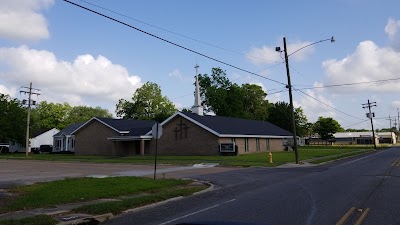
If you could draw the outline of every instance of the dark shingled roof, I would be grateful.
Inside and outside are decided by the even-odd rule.
[[[35,130],[33,131],[31,137],[34,138],[54,128],[47,129],[49,128],[40,128],[42,129]]]
[[[180,112],[183,114],[200,123],[209,128],[222,135],[228,135],[226,134],[235,135],[248,135],[283,136],[292,136],[292,133],[277,126],[269,122],[263,121],[252,120],[235,118],[218,116],[211,116],[203,115],[205,116],[200,116],[194,113],[188,112]]]
[[[73,124],[69,126],[68,126],[56,134],[52,136],[54,137],[58,137],[62,135],[62,134],[67,135],[72,135],[70,134],[85,123],[76,123],[74,124]]]
[[[119,131],[129,131],[128,137],[129,136],[137,136],[144,135],[148,132],[151,131],[152,127],[156,122],[157,121],[149,120],[140,120],[122,119],[102,118],[97,118],[97,119]]]

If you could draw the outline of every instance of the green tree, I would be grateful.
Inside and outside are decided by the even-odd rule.
[[[112,116],[107,110],[100,107],[78,106],[73,107],[66,103],[49,103],[46,101],[41,101],[36,107],[32,109],[31,116],[31,131],[35,131],[43,129],[49,129],[56,128],[60,130],[74,123],[83,122],[87,121],[93,117],[106,117],[111,118]]]
[[[60,130],[64,128],[69,125],[70,125],[67,119],[68,118],[68,114],[71,110],[72,107],[67,103],[49,103],[46,101],[41,101],[31,112],[31,119],[32,121],[31,126],[31,130],[33,131],[41,129],[49,129],[56,128]]]
[[[260,120],[265,120],[267,115],[267,109],[269,105],[268,101],[265,99],[267,94],[262,89],[260,86],[253,84],[244,84],[240,86],[234,83],[230,82],[225,73],[221,68],[212,68],[211,75],[203,74],[205,75],[199,75],[200,91],[203,104],[206,112],[213,112],[217,115],[222,116]]]
[[[288,131],[292,131],[292,120],[290,104],[285,102],[278,102],[270,105],[268,109],[268,121]],[[311,128],[306,116],[305,116],[301,107],[295,108],[294,113],[295,115],[296,133],[297,136],[303,137],[309,134]]]
[[[71,108],[67,114],[66,123],[69,124],[73,124],[81,122],[85,122],[94,117],[111,118],[112,118],[112,114],[106,109],[99,107],[80,106],[76,106]]]
[[[365,129],[355,129],[349,128],[344,131],[349,132],[364,132],[369,131],[371,130]]]
[[[151,82],[146,82],[143,86],[136,90],[132,97],[132,102],[121,98],[116,106],[116,113],[118,117],[137,119],[146,120],[155,120],[160,122],[164,120],[170,116],[177,111],[174,105],[167,97],[162,95],[160,87],[156,84]]]
[[[0,93],[0,142],[4,142],[13,141],[20,143],[25,143],[26,129],[26,118],[27,114],[26,110],[18,99],[11,98],[11,96]]]
[[[317,134],[318,133],[321,138],[321,139],[326,141],[326,145],[328,142],[328,141],[333,139],[333,134],[339,131],[343,131],[344,130],[338,122],[332,118],[328,117],[329,118],[319,117],[318,121],[315,122],[314,126],[314,130]]]

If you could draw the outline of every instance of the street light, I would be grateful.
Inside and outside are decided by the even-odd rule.
[[[297,141],[296,128],[294,111],[292,95],[292,88],[290,76],[289,64],[288,57],[301,50],[315,44],[326,41],[331,41],[331,43],[335,42],[335,40],[333,36],[330,38],[314,42],[300,48],[288,55],[287,50],[286,39],[287,38],[283,37],[284,50],[283,50],[285,54],[286,72],[287,72],[288,85],[286,85],[286,88],[288,88],[289,92],[290,107],[291,111],[292,122],[293,132],[292,130],[293,136],[293,148],[295,152],[295,156],[296,164],[299,164],[299,159],[297,145]],[[282,52],[281,48],[279,46],[274,49],[278,52]]]

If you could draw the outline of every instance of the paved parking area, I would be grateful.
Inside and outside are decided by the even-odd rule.
[[[42,182],[62,179],[68,177],[85,177],[90,176],[94,177],[113,176],[153,176],[154,172],[154,165],[138,165],[128,164],[106,163],[67,162],[36,161],[28,160],[0,160],[0,189],[16,185],[31,184],[37,182]],[[211,167],[207,166],[181,166],[159,165],[157,167],[157,177],[176,178],[191,177],[189,176],[203,174],[216,173],[240,169],[240,168]]]

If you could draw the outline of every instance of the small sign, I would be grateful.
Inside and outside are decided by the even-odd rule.
[[[231,143],[220,143],[220,152],[235,152],[235,143],[233,142]]]
[[[152,128],[152,136],[156,139],[160,139],[161,135],[162,137],[163,130],[162,126],[158,123],[155,123]]]

